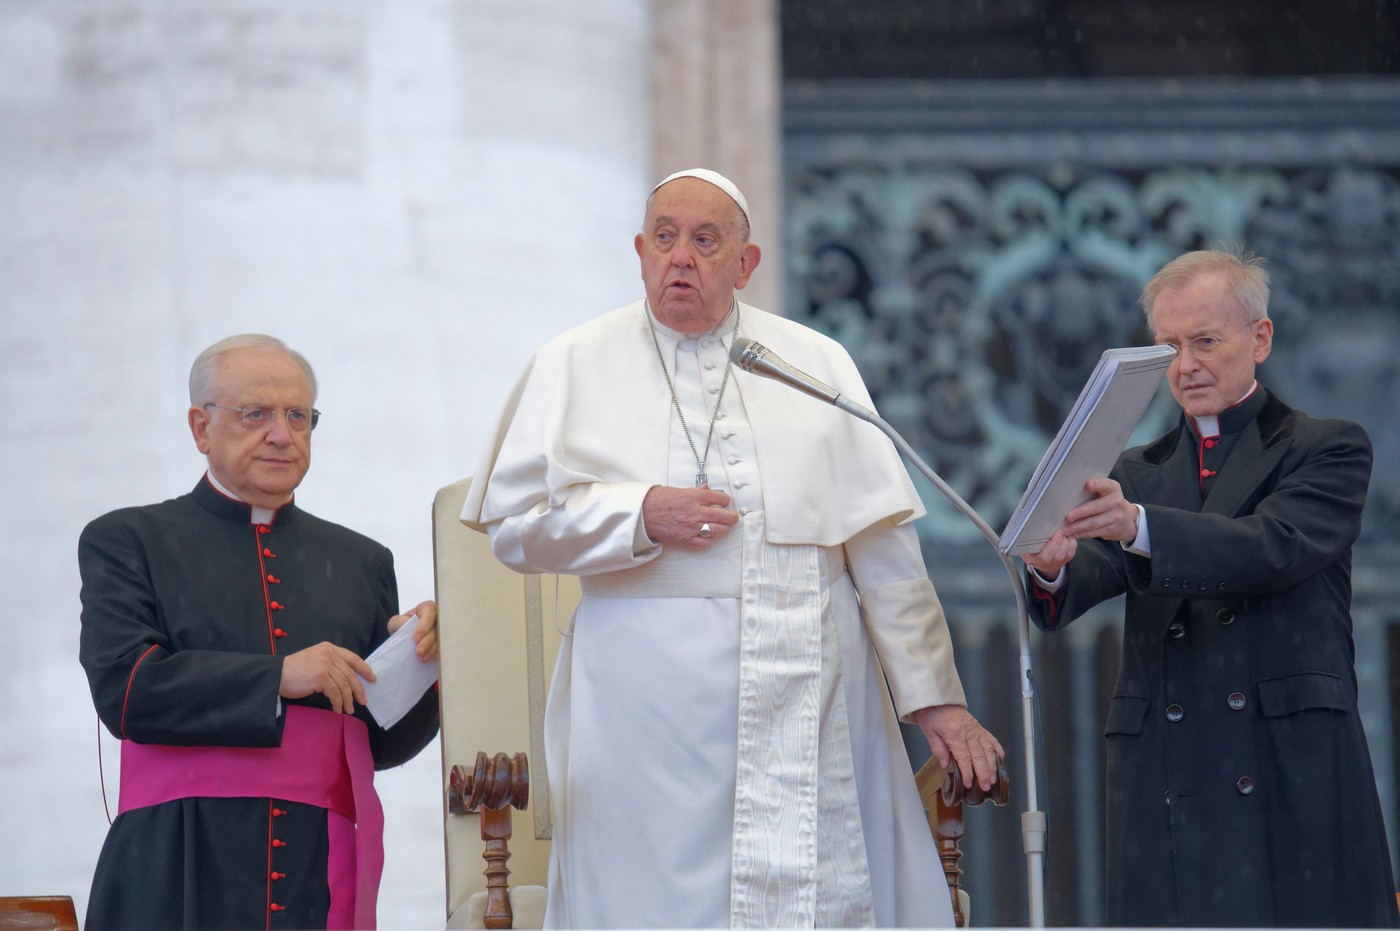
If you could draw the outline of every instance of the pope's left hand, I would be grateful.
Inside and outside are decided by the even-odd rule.
[[[946,770],[955,763],[962,777],[964,786],[970,788],[975,780],[983,790],[990,790],[996,779],[998,765],[1005,754],[998,740],[977,721],[966,708],[960,705],[947,704],[927,707],[916,711],[913,716],[929,743],[931,751]]]
[[[438,656],[437,618],[437,607],[433,600],[425,600],[406,613],[393,616],[388,623],[388,630],[391,634],[401,627],[413,616],[418,616],[419,622],[413,633],[417,654],[421,661],[430,661]]]

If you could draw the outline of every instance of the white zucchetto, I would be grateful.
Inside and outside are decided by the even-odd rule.
[[[729,196],[739,207],[747,220],[751,221],[747,203],[743,194],[735,184],[724,176],[710,169],[696,168],[676,172],[668,176],[654,186],[648,196],[655,193],[659,188],[672,181],[685,177],[693,177],[711,184],[717,187]]]

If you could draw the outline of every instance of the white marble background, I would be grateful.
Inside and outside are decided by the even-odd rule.
[[[499,404],[531,349],[549,335],[640,295],[632,244],[650,175],[647,0],[199,0],[8,0],[0,5],[0,409],[8,419],[0,452],[6,533],[0,543],[8,648],[0,654],[0,894],[71,894],[82,916],[92,869],[107,825],[98,765],[99,728],[78,662],[77,535],[86,521],[114,507],[160,500],[189,490],[203,468],[185,425],[187,366],[202,347],[232,332],[270,331],[303,351],[318,370],[324,418],[315,438],[315,462],[297,497],[307,509],[367,533],[394,549],[405,604],[432,593],[430,506],[436,488],[471,472]],[[441,927],[445,915],[437,743],[416,760],[379,778],[389,825],[379,920],[384,928]],[[117,743],[103,734],[108,804],[115,807]]]

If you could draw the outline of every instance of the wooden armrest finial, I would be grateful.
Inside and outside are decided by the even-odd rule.
[[[962,870],[959,863],[963,855],[959,845],[964,835],[963,806],[979,806],[988,802],[995,806],[1005,806],[1009,799],[1009,778],[1003,762],[999,761],[996,778],[991,788],[985,791],[976,783],[970,789],[964,786],[956,767],[944,772],[936,759],[931,759],[916,773],[916,782],[927,810],[929,823],[934,832],[939,854],[951,895],[956,928],[966,927],[967,918],[962,909],[960,897]],[[941,774],[941,786],[935,785]]]
[[[449,774],[448,809],[451,814],[481,813],[480,831],[485,847],[483,858],[488,862],[485,871],[488,895],[484,918],[485,927],[489,929],[511,928],[513,917],[508,895],[508,841],[511,835],[511,808],[527,809],[529,793],[529,770],[526,754],[516,753],[511,758],[500,752],[489,758],[485,752],[478,752],[474,767],[470,770],[459,764],[452,767]]]

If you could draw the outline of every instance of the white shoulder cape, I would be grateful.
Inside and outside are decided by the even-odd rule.
[[[581,486],[596,483],[664,483],[672,406],[640,300],[559,335],[535,354],[507,401],[490,446],[476,472],[461,516],[464,523],[479,531],[492,522],[528,510],[547,498],[550,507],[560,506]],[[894,446],[877,427],[778,382],[734,368],[732,388],[739,391],[755,433],[769,543],[835,546],[878,521],[908,522],[925,512]],[[808,327],[742,304],[737,334],[754,339],[787,361],[862,404],[871,407],[870,397],[849,354],[834,340]]]

